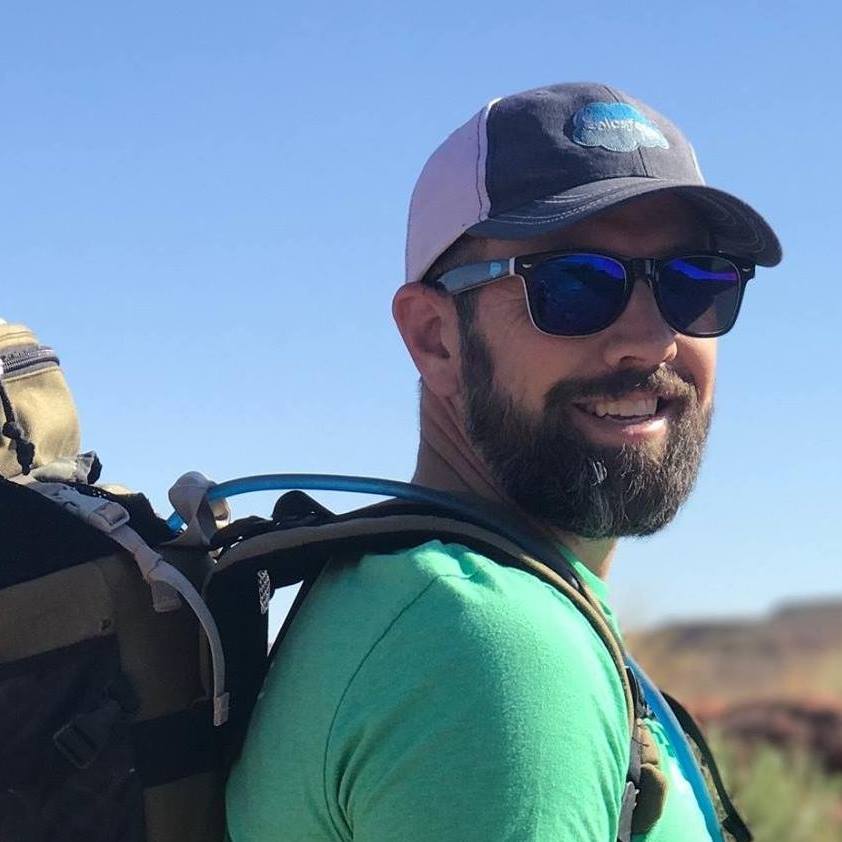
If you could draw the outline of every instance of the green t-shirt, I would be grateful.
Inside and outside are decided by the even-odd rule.
[[[561,593],[527,573],[499,565],[462,546],[435,541],[402,553],[367,556],[355,564],[329,566],[311,591],[273,663],[259,699],[241,758],[232,774],[227,791],[228,829],[232,842],[345,842],[429,842],[436,839],[463,842],[614,842],[629,757],[627,714],[621,683],[605,646],[580,612]],[[701,813],[658,724],[652,727],[670,783],[664,814],[643,842],[711,842]],[[577,561],[578,573],[605,604],[606,586]]]

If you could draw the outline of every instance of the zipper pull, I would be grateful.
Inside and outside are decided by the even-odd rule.
[[[35,452],[35,446],[27,437],[22,428],[18,423],[10,400],[2,382],[4,371],[2,360],[0,360],[0,403],[4,412],[6,420],[2,427],[2,435],[14,442],[16,455],[19,464],[24,477],[30,473],[34,462]]]

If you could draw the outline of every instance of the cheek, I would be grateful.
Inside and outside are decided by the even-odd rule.
[[[713,399],[717,353],[717,339],[697,339],[685,338],[681,343],[676,361],[678,369],[686,371],[695,381],[701,405],[705,407],[710,406]]]
[[[586,338],[570,339],[548,336],[539,332],[533,325],[529,316],[521,283],[512,281],[483,291],[482,305],[478,313],[478,324],[494,360],[495,380],[497,387],[511,396],[518,405],[536,413],[543,413],[545,398],[549,390],[561,381],[586,376],[591,372],[596,355],[594,341]]]
[[[519,405],[536,413],[543,412],[546,395],[558,382],[581,376],[586,370],[588,356],[580,343],[558,338],[543,336],[529,323],[521,327],[512,325],[506,332],[506,343],[494,342],[493,350],[497,385],[507,391]]]

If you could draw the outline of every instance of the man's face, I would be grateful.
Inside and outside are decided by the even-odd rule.
[[[528,513],[566,532],[592,538],[649,534],[668,523],[689,494],[696,476],[712,410],[716,348],[715,340],[679,336],[663,321],[647,283],[637,280],[628,306],[616,322],[597,334],[576,339],[541,334],[530,321],[521,279],[510,278],[486,286],[476,294],[474,318],[462,326],[462,375],[466,430],[504,491]],[[708,236],[686,204],[674,196],[645,197],[560,232],[527,241],[486,241],[483,257],[498,258],[555,249],[602,251],[626,257],[655,257],[708,248]]]

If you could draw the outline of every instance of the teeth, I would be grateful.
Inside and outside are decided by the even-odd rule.
[[[623,417],[632,417],[653,416],[657,410],[657,398],[633,400],[629,399],[614,401],[599,401],[585,406],[586,410],[599,417],[603,417],[607,415]]]

